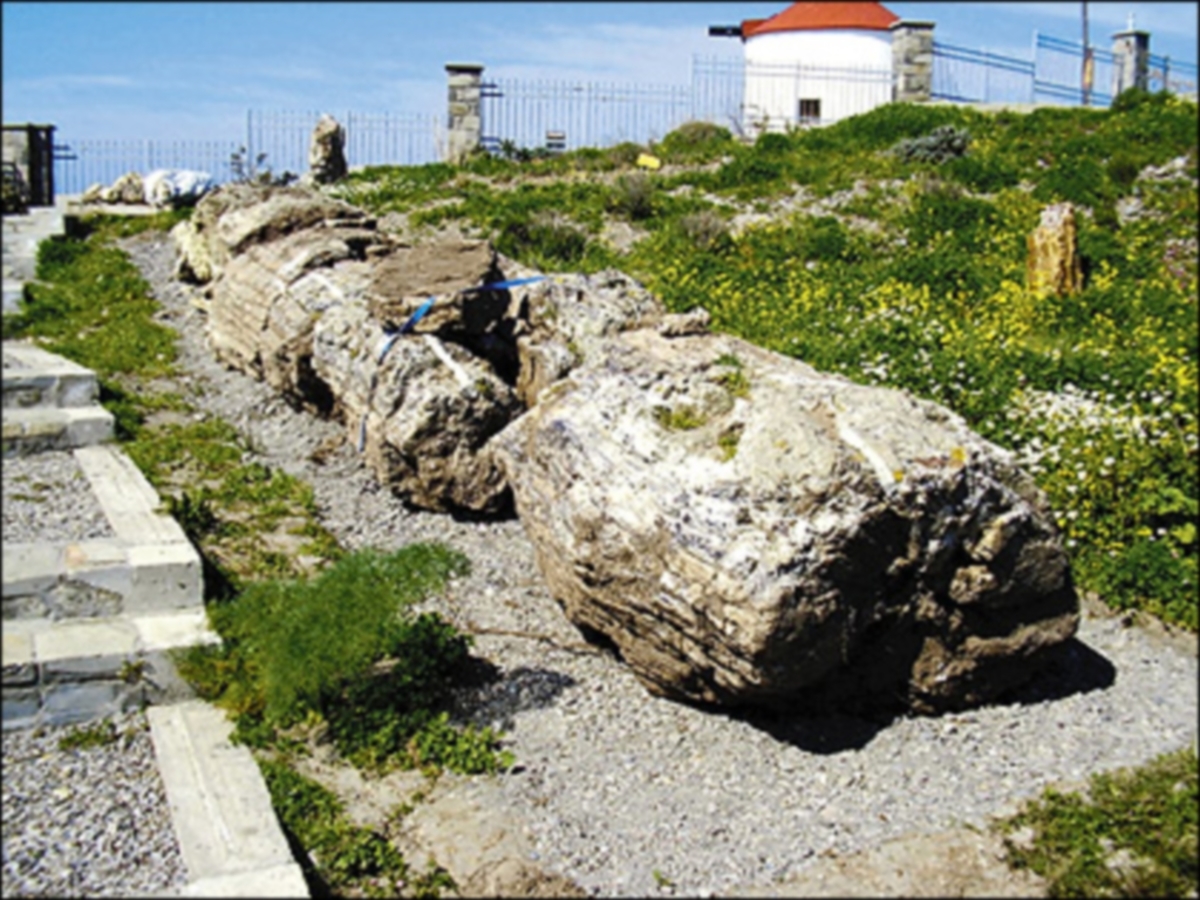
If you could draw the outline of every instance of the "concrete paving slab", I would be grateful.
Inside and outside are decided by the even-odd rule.
[[[99,393],[98,380],[94,372],[72,361],[30,343],[21,341],[3,341],[3,404],[5,408],[58,407],[86,407],[95,405]]]
[[[145,691],[141,684],[131,684],[121,681],[67,682],[49,685],[43,688],[40,716],[43,725],[56,726],[81,723],[130,711],[138,708],[144,703]]]
[[[134,616],[172,609],[194,608],[202,604],[203,588],[202,568],[198,553],[186,540],[182,543],[139,545],[129,548],[129,558],[132,575],[131,593],[124,600],[124,610]]]
[[[79,447],[73,454],[92,486],[93,492],[118,536],[134,544],[158,544],[187,542],[187,538],[178,524],[170,515],[159,511],[160,501],[157,493],[134,463],[119,448],[104,446]]]
[[[5,408],[2,428],[4,457],[8,457],[47,450],[66,450],[98,444],[112,439],[114,428],[113,415],[101,406],[66,408]]]
[[[181,896],[188,897],[238,898],[243,897],[278,898],[308,898],[310,894],[299,864],[293,863],[252,872],[206,878],[188,884],[181,892]]]
[[[0,550],[3,572],[2,596],[6,598],[16,596],[40,593],[53,587],[57,582],[60,574],[65,568],[64,554],[65,548],[60,545],[37,543],[5,543]]]
[[[209,628],[206,613],[202,607],[179,612],[137,617],[132,620],[138,635],[138,645],[140,650],[147,652],[204,644],[216,644],[221,642],[220,637]]]
[[[35,660],[40,663],[51,661],[111,655],[132,656],[137,652],[138,631],[130,620],[115,618],[92,620],[67,620],[51,623],[33,633],[34,653]]]
[[[2,296],[3,300],[2,313],[6,314],[19,313],[24,299],[24,281],[9,279],[6,272],[2,286]]]
[[[263,777],[248,749],[229,743],[232,726],[222,711],[200,700],[151,708],[147,710],[153,742],[179,845],[191,882],[283,868],[295,863],[272,806]]]
[[[34,661],[32,637],[29,633],[24,633],[5,626],[2,636],[2,660],[3,666],[22,665],[30,664]]]

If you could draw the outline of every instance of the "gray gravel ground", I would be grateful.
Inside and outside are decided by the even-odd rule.
[[[269,388],[215,362],[203,338],[204,316],[191,303],[192,289],[170,282],[171,250],[162,237],[144,236],[124,244],[165,307],[161,318],[180,330],[185,385],[204,390],[191,402],[243,428],[264,460],[312,483],[324,523],[348,547],[396,548],[418,540],[442,540],[471,558],[473,571],[428,605],[477,636],[475,652],[498,668],[500,680],[460,695],[461,715],[505,730],[519,766],[499,780],[514,813],[528,822],[540,864],[571,878],[597,896],[711,895],[741,885],[795,875],[822,854],[852,852],[901,835],[964,823],[981,825],[1052,783],[1076,783],[1095,772],[1137,763],[1195,741],[1198,696],[1195,646],[1180,648],[1113,618],[1086,618],[1068,660],[1037,678],[1014,702],[959,715],[878,722],[842,718],[776,722],[705,712],[650,696],[619,662],[584,645],[545,589],[520,522],[474,523],[408,510],[379,486],[346,442],[313,460],[313,451],[335,443],[343,428],[290,410]],[[661,888],[656,872],[676,885]]]
[[[104,746],[61,750],[58,742],[76,729],[67,727],[7,732],[3,734],[3,896],[118,897],[166,892],[184,885],[185,872],[171,824],[162,783],[154,766],[154,753],[144,713],[137,712],[114,718],[116,740]]]
[[[3,539],[5,543],[44,541],[63,542],[112,538],[116,535],[91,490],[88,480],[70,451],[47,451],[41,453],[4,460],[3,495]]]

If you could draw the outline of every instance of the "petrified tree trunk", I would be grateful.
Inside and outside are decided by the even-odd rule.
[[[1053,204],[1042,211],[1039,227],[1028,236],[1027,284],[1030,290],[1037,293],[1064,296],[1076,293],[1082,289],[1082,268],[1077,247],[1077,232],[1074,210],[1070,203]]]

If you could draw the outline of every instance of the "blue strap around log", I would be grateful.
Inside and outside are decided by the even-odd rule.
[[[377,357],[377,365],[382,365],[387,354],[400,336],[411,333],[414,328],[435,304],[437,297],[429,297],[409,318],[399,329],[393,332],[385,332],[387,339],[382,346]],[[461,290],[455,293],[463,294],[494,290],[503,290],[544,280],[546,276],[540,275],[530,277],[486,284]],[[367,418],[365,413],[360,424],[358,446],[358,452],[362,453],[365,447]],[[376,373],[372,378],[369,396],[374,392]]]

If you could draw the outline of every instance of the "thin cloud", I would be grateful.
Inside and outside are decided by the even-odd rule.
[[[1194,4],[1178,3],[1154,3],[1089,2],[1087,6],[1088,10],[1089,27],[1101,32],[1107,29],[1116,32],[1127,28],[1130,14],[1134,14],[1134,27],[1155,34],[1194,38],[1196,33],[1196,13]],[[1072,26],[1082,25],[1082,7],[1080,3],[1049,3],[1023,2],[1019,3],[988,3],[1001,12],[1019,12],[1027,15],[1054,18]]]
[[[614,80],[664,84],[687,84],[690,78],[691,61],[694,54],[728,54],[730,48],[708,38],[706,30],[698,27],[665,27],[612,23],[595,25],[582,30],[561,26],[545,26],[532,34],[525,32],[520,35],[496,32],[493,47],[517,47],[520,55],[505,56],[493,53],[494,64],[488,66],[488,72],[498,77],[547,77],[584,80]]]
[[[142,86],[139,82],[129,76],[119,75],[91,74],[73,75],[61,74],[30,78],[14,78],[9,86],[21,90],[74,90],[90,88],[137,88]]]

